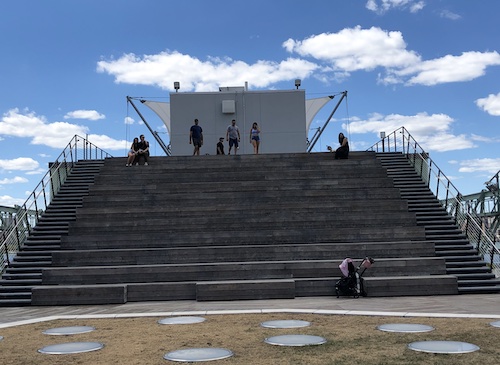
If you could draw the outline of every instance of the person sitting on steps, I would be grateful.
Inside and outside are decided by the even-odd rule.
[[[139,149],[138,149],[136,161],[136,165],[139,165],[139,163],[142,157],[144,160],[144,165],[148,165],[149,153],[149,142],[145,140],[145,136],[144,135],[140,135],[140,140],[138,144]]]
[[[128,153],[128,156],[126,165],[127,167],[132,166],[136,158],[139,147],[138,148],[139,143],[139,139],[136,137],[135,137],[131,146]]]
[[[347,137],[345,137],[343,133],[339,133],[338,139],[339,141],[340,147],[337,148],[335,152],[335,159],[348,159],[349,151],[349,146]],[[327,146],[327,148],[330,152],[334,152],[331,146]]]

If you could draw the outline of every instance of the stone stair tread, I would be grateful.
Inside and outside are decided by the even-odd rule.
[[[27,292],[31,293],[31,288],[34,286],[28,285],[21,285],[17,286],[13,285],[8,285],[10,286],[0,286],[0,293],[15,292]]]
[[[8,279],[0,279],[0,286],[7,287],[12,285],[13,286],[19,286],[21,285],[34,286],[43,284],[41,279],[18,279],[14,280]]]
[[[478,267],[474,266],[470,267],[469,266],[465,267],[453,268],[447,268],[447,272],[452,273],[490,273],[490,269],[485,265]]]
[[[462,294],[487,294],[500,293],[500,285],[497,285],[493,286],[467,286],[459,287],[459,293]]]
[[[14,299],[16,300],[10,299],[0,299],[0,307],[8,307],[10,306],[14,307],[21,306],[27,306],[31,305],[31,299]]]
[[[25,299],[30,300],[31,298],[31,291],[28,291],[24,292],[6,292],[4,293],[0,292],[0,300],[12,300]]]
[[[495,275],[494,274],[485,272],[486,273],[476,273],[473,272],[469,273],[459,273],[451,274],[457,276],[458,280],[480,280],[491,279],[495,279]]]
[[[483,261],[448,261],[447,259],[446,267],[449,268],[471,268],[478,267],[485,268],[486,266],[485,262]]]
[[[500,279],[492,279],[488,280],[458,280],[459,286],[465,286],[463,287],[472,286],[485,286],[483,287],[490,286],[499,286],[500,288]]]
[[[38,268],[51,267],[52,263],[52,261],[43,261],[33,258],[32,260],[28,261],[23,261],[15,260],[17,261],[11,263],[10,268],[22,268],[27,267]]]

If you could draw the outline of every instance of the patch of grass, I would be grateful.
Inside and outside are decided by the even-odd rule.
[[[141,318],[60,320],[0,329],[0,335],[5,337],[0,343],[2,365],[35,364],[39,365],[86,364],[126,365],[145,364],[151,365],[170,363],[162,357],[168,352],[193,347],[222,347],[233,351],[234,357],[209,363],[244,365],[300,364],[315,365],[357,365],[361,364],[378,365],[469,365],[491,363],[500,357],[499,337],[500,329],[490,326],[490,319],[412,318],[272,313],[274,314],[208,315],[203,323],[184,325],[159,325],[155,317]],[[444,340],[469,342],[478,345],[481,349],[473,353],[448,355],[423,353],[410,350],[407,345],[413,341]],[[106,345],[103,350],[73,355],[50,355],[37,353],[38,349],[52,344],[83,341],[101,342]],[[300,347],[273,346],[264,342],[265,338],[285,334],[301,334],[325,337],[328,342],[324,345]],[[376,326],[385,323],[416,323],[430,325],[436,328],[433,332],[406,334],[377,331]],[[67,326],[93,326],[97,331],[71,336],[49,336],[42,333],[46,329]],[[310,327],[291,329],[273,329],[260,327],[262,321],[295,319],[312,322]]]

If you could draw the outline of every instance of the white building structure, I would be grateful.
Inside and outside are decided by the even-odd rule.
[[[193,154],[193,147],[189,142],[189,132],[195,118],[199,120],[199,125],[203,128],[204,144],[201,150],[201,154],[216,154],[216,145],[220,137],[224,137],[224,143],[226,154],[229,147],[225,137],[227,128],[234,118],[240,131],[241,139],[238,154],[253,154],[253,149],[249,134],[253,123],[257,122],[261,131],[260,153],[292,153],[305,152],[307,147],[307,138],[309,126],[317,112],[332,98],[326,97],[305,101],[305,90],[294,89],[290,90],[268,90],[250,91],[246,87],[220,87],[218,92],[176,92],[170,93],[170,103],[150,101],[141,101],[154,111],[165,123],[170,139],[171,155],[176,156],[189,155]]]

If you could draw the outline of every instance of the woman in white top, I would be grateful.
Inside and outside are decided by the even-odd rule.
[[[250,131],[250,144],[251,142],[254,148],[254,154],[258,154],[259,152],[260,138],[260,130],[258,126],[257,122],[254,122]]]

